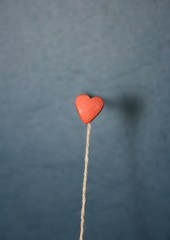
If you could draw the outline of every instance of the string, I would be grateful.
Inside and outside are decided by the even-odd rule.
[[[84,231],[85,217],[86,198],[87,181],[88,171],[88,165],[89,159],[88,154],[89,156],[89,151],[90,135],[91,125],[89,122],[87,125],[86,142],[85,156],[84,163],[84,174],[82,190],[82,202],[81,213],[80,230],[80,235],[79,240],[83,240]]]

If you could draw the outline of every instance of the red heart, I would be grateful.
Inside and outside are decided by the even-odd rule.
[[[84,123],[87,124],[91,122],[100,112],[103,108],[104,107],[104,103],[103,99],[98,96],[92,97],[91,99],[88,95],[84,94],[80,94],[82,95],[77,96],[75,102],[75,103],[79,116]]]

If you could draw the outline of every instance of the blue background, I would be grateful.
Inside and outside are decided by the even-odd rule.
[[[75,97],[83,92],[93,95],[100,95],[105,101],[105,108],[93,122],[91,134],[86,223],[85,240],[170,240],[170,234],[170,47],[170,0],[64,0],[0,0],[0,6],[0,240],[66,240],[79,238],[79,229],[82,179],[83,175],[86,127],[79,119],[74,104]]]

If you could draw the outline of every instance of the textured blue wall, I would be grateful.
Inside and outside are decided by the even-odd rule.
[[[170,0],[54,0],[0,0],[0,6],[0,240],[58,240],[79,239],[79,229],[83,167],[86,127],[78,118],[74,105],[75,96],[84,91],[92,95],[100,95],[105,101],[105,108],[97,119],[92,123],[86,223],[85,240],[170,240],[170,99]]]

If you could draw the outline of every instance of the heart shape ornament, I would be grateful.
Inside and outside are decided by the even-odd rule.
[[[75,102],[76,108],[78,112],[80,119],[86,124],[90,123],[94,118],[96,118],[99,113],[100,113],[104,106],[104,102],[102,98],[98,96],[97,96],[90,98],[88,95],[84,94],[79,94],[81,95],[77,96]]]

